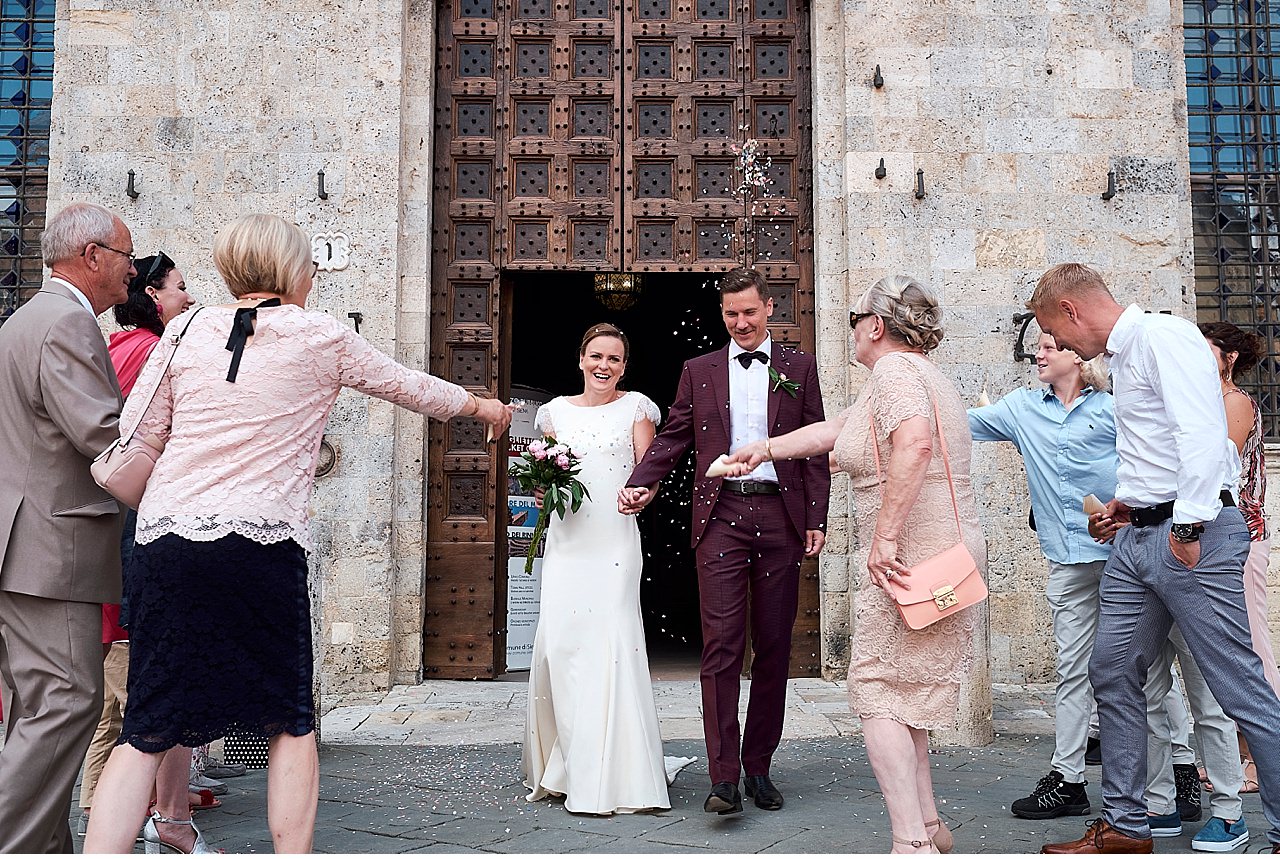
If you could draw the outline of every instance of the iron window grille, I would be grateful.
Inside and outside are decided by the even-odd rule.
[[[39,240],[44,224],[47,197],[50,114],[53,86],[55,0],[0,0],[0,325],[41,282],[42,274]]]
[[[1280,441],[1280,364],[1275,355],[1280,336],[1280,45],[1280,0],[1183,0],[1197,317],[1201,321],[1227,320],[1264,338],[1265,359],[1243,382],[1255,396],[1262,411],[1264,435],[1268,441]]]

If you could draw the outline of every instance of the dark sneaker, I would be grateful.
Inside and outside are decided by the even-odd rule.
[[[1099,738],[1091,737],[1087,741],[1085,756],[1085,761],[1086,765],[1101,765],[1102,761]]]
[[[1166,815],[1147,815],[1152,838],[1158,838],[1176,837],[1182,834],[1183,829],[1181,819],[1178,813],[1174,811]]]
[[[1030,796],[1015,801],[1011,806],[1012,813],[1019,818],[1038,820],[1070,815],[1080,816],[1089,813],[1090,805],[1085,789],[1087,782],[1077,783],[1066,783],[1058,771],[1052,771],[1040,780]]]
[[[1176,803],[1178,812],[1182,822],[1200,821],[1202,814],[1201,787],[1197,770],[1194,764],[1175,764],[1173,768],[1176,788]]]

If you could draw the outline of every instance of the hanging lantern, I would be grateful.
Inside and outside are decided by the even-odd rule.
[[[641,275],[632,273],[609,273],[601,272],[594,275],[594,294],[597,300],[609,310],[617,312],[630,309],[638,302],[642,285]]]

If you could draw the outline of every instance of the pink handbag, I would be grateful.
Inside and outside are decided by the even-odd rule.
[[[964,543],[947,448],[936,401],[930,396],[938,429],[939,446],[947,476],[957,531],[958,543],[910,568],[909,589],[899,585],[896,578],[891,581],[898,610],[906,627],[919,630],[988,598],[988,590],[975,560]],[[882,486],[884,481],[880,466],[880,456],[875,424],[872,416],[871,432],[878,483]]]
[[[122,432],[119,440],[96,457],[91,464],[90,473],[97,484],[130,508],[137,509],[145,491],[147,482],[164,447],[164,443],[152,437],[139,436],[137,431],[146,412],[164,378],[177,347],[200,309],[196,309],[179,334],[171,335],[171,348],[161,371],[157,376],[133,425]]]

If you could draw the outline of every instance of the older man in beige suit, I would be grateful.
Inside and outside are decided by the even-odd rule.
[[[41,241],[44,262],[51,270],[41,289],[0,327],[0,690],[4,696],[6,739],[0,754],[0,853],[74,852],[68,816],[72,788],[102,707],[101,602],[119,602],[121,587],[119,544],[122,520],[119,504],[89,476],[90,461],[117,439],[121,394],[96,317],[126,299],[129,280],[134,275],[132,238],[126,225],[107,209],[89,204],[72,204],[49,221]]]

